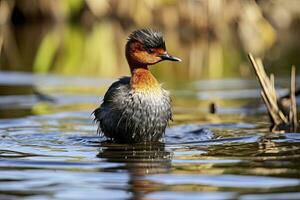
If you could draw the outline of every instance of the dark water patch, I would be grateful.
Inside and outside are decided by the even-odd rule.
[[[0,159],[3,158],[11,158],[26,157],[39,156],[35,154],[33,154],[20,152],[16,151],[6,150],[1,150],[0,148]]]
[[[119,163],[105,162],[101,162],[97,163],[93,162],[80,162],[64,161],[66,160],[60,161],[51,161],[50,157],[49,161],[45,160],[38,160],[30,159],[32,160],[16,159],[0,159],[0,167],[3,171],[3,169],[10,170],[17,170],[15,169],[24,170],[34,169],[38,170],[39,169],[44,170],[48,169],[49,170],[53,169],[57,170],[80,171],[101,171],[107,169],[114,168],[119,167],[117,168],[121,168],[125,165]],[[72,160],[71,156],[69,159]]]

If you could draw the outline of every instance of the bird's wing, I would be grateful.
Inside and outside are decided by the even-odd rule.
[[[130,82],[130,77],[122,77],[117,81],[113,83],[112,84],[107,91],[104,96],[102,104],[98,107],[100,108],[95,109],[93,113],[95,117],[96,122],[97,121],[101,118],[100,115],[101,109],[102,109],[109,105],[113,100],[116,94],[121,86],[128,85]]]
[[[121,78],[117,81],[113,83],[112,84],[109,88],[105,94],[103,99],[103,103],[101,104],[104,104],[112,100],[114,96],[116,91],[121,87],[119,86],[128,85],[130,82],[130,77],[123,77]]]

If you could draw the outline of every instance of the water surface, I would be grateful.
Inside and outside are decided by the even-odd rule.
[[[296,133],[274,134],[269,132],[269,123],[264,107],[259,100],[259,91],[255,80],[230,79],[211,81],[196,81],[186,82],[181,89],[170,86],[173,100],[174,120],[166,133],[163,143],[131,145],[112,144],[97,134],[91,113],[101,101],[105,90],[113,80],[71,77],[64,77],[53,75],[33,75],[29,73],[1,72],[0,77],[1,92],[0,105],[0,199],[87,199],[175,199],[239,199],[243,200],[254,199],[300,199],[300,135]],[[216,103],[216,114],[209,114],[210,103]],[[282,95],[288,91],[279,88]],[[288,81],[284,79],[279,79],[283,83]]]

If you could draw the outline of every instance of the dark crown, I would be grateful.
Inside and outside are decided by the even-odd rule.
[[[131,33],[128,38],[128,41],[138,41],[142,43],[146,48],[161,48],[166,49],[165,44],[165,42],[162,33],[158,31],[156,31],[149,29],[139,29],[141,30],[136,30]]]

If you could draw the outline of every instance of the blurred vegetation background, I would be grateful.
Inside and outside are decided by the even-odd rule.
[[[182,63],[163,62],[157,67],[152,68],[154,73],[161,79],[171,81],[201,79],[213,79],[239,77],[246,78],[253,75],[246,53],[251,52],[256,56],[262,57],[268,70],[279,74],[288,76],[292,64],[299,66],[300,62],[299,52],[300,48],[299,38],[300,32],[300,0],[259,0],[255,1],[249,0],[240,1],[234,0],[129,0],[0,0],[0,70],[13,71],[23,71],[37,73],[52,73],[66,75],[72,75],[106,77],[114,77],[129,74],[124,54],[124,47],[128,34],[134,29],[147,27],[159,29],[164,32],[168,51],[183,59]]]

